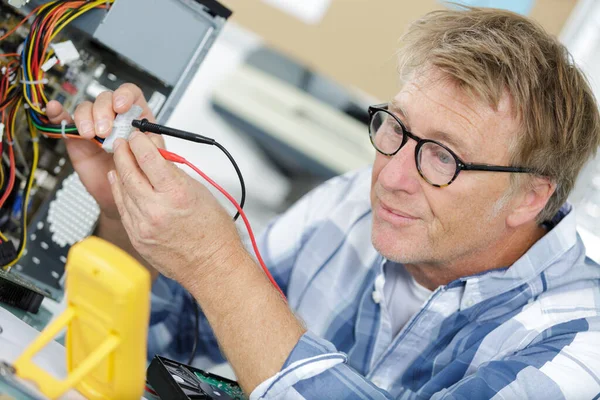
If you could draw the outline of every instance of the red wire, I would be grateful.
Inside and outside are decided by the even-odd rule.
[[[226,191],[210,178],[199,169],[184,158],[178,155],[163,149],[158,150],[165,159],[176,163],[180,163],[188,166],[219,191],[234,205],[241,216],[249,234],[252,245],[260,265],[272,285],[277,289],[285,300],[286,296],[275,281],[265,264],[261,256],[256,242],[255,237],[249,222],[243,210],[234,198]]]
[[[158,396],[158,393],[153,390],[146,384],[145,387],[145,391],[146,391],[154,395]]]
[[[14,157],[13,146],[9,146],[9,153],[10,165],[9,170],[10,168],[9,181],[7,187],[3,195],[0,199],[0,208],[5,204],[4,203],[12,191],[13,186],[15,181],[15,169],[16,167]],[[10,144],[11,136],[10,127],[6,125],[6,129],[5,133],[7,137],[7,140]]]

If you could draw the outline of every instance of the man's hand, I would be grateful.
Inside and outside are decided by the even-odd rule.
[[[90,141],[96,136],[105,138],[110,134],[115,115],[129,110],[134,103],[143,108],[142,117],[154,122],[154,118],[139,88],[132,84],[124,84],[114,92],[104,92],[99,95],[94,103],[88,102],[81,103],[77,108],[74,114],[74,121],[81,136],[89,140],[80,140],[70,139],[66,141],[67,150],[74,168],[86,188],[98,203],[104,216],[112,219],[119,218],[118,211],[114,202],[106,176],[108,172],[114,168],[113,156],[106,152]],[[51,123],[59,125],[63,119],[72,124],[72,119],[64,109],[61,104],[56,101],[51,101],[46,105],[47,115]],[[152,140],[159,146],[164,147],[164,143],[161,137],[157,135],[152,135]]]
[[[278,372],[305,330],[241,244],[239,237],[231,218],[207,189],[174,165],[163,158],[152,141],[139,132],[131,137],[129,143],[122,140],[116,141],[115,160],[116,170],[109,173],[113,194],[125,228],[134,247],[153,267],[182,284],[197,300],[215,333],[224,354],[233,367],[241,386],[248,395],[258,385]]]
[[[114,201],[106,175],[115,168],[112,154],[106,152],[90,140],[96,136],[105,138],[110,134],[115,115],[129,110],[133,104],[141,106],[143,110],[142,117],[154,122],[154,118],[143,96],[141,89],[132,84],[124,84],[114,92],[105,92],[100,94],[94,103],[84,102],[77,107],[74,116],[74,121],[81,136],[88,140],[70,139],[66,140],[66,147],[73,166],[87,190],[92,195],[99,205],[101,210],[98,227],[97,235],[113,243],[129,253],[147,267],[154,280],[159,274],[146,263],[131,245],[121,223],[117,207]],[[64,120],[71,124],[73,120],[58,101],[51,101],[46,105],[47,115],[51,123],[59,124]],[[150,135],[151,140],[159,147],[164,147],[164,141],[160,135]]]
[[[134,247],[153,267],[163,274],[187,285],[190,277],[206,275],[215,263],[225,266],[222,262],[239,251],[243,251],[243,247],[231,218],[207,189],[173,164],[162,157],[154,143],[140,132],[135,132],[128,143],[119,139],[115,145],[114,158],[117,171],[109,174],[112,190],[123,224]]]

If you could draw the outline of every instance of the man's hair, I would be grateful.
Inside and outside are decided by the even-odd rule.
[[[467,7],[461,10],[441,10],[432,12],[411,24],[401,39],[399,54],[399,73],[404,82],[415,72],[423,67],[434,66],[464,89],[496,109],[503,95],[510,95],[520,130],[509,147],[510,165],[529,167],[556,182],[556,190],[536,219],[539,223],[552,219],[566,200],[583,165],[595,152],[600,143],[600,118],[596,102],[586,78],[575,64],[566,48],[537,24],[517,14],[502,10]],[[523,182],[521,174],[513,174],[511,188],[516,188]]]

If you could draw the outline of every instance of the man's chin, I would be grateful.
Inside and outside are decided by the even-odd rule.
[[[372,243],[375,249],[385,258],[391,261],[401,263],[407,263],[413,261],[415,255],[414,252],[414,245],[405,239],[401,240],[395,239],[393,234],[391,232],[379,231],[374,230],[372,236]]]

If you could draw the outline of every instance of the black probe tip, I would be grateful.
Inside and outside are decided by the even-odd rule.
[[[147,119],[140,120],[136,120],[134,119],[131,124],[132,124],[133,127],[138,129],[142,132],[145,132],[144,126],[147,121]]]

